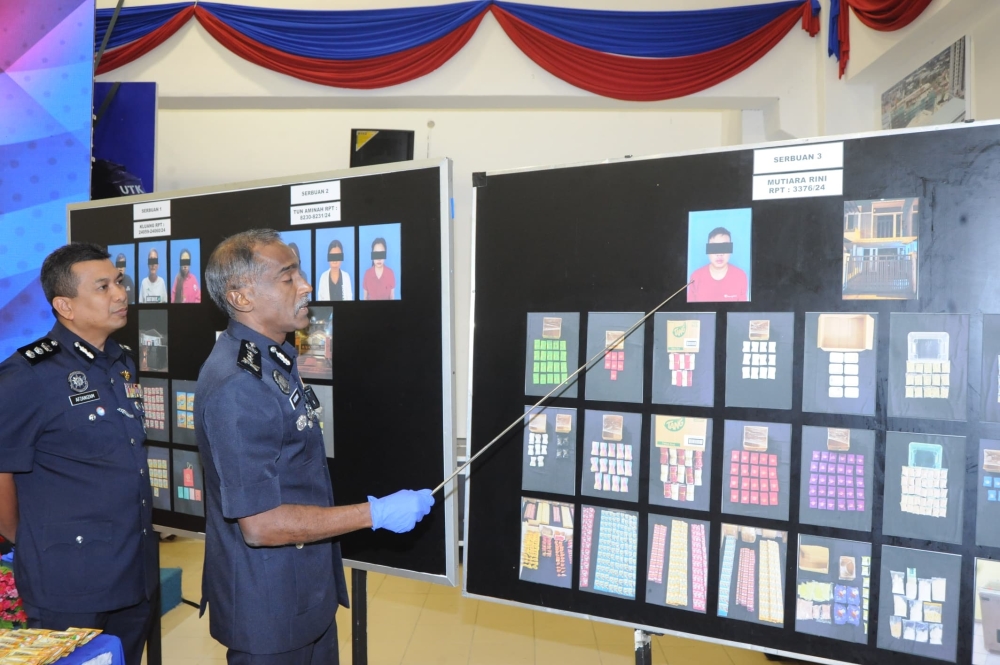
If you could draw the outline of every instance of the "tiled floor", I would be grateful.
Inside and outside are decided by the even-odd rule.
[[[575,665],[630,665],[634,662],[633,631],[623,627],[463,598],[459,589],[371,573],[369,577],[369,664],[374,665],[539,665],[571,663]],[[162,617],[163,665],[224,665],[226,650],[209,636],[207,616],[199,620],[196,609],[183,604]],[[661,665],[761,665],[768,662],[763,655],[752,651],[666,636],[652,639],[653,663]],[[197,602],[200,593],[203,541],[179,538],[161,543],[161,566],[183,568],[183,597]],[[342,665],[351,664],[351,628],[348,610],[337,615]]]
[[[984,642],[983,627],[981,622],[977,620],[974,624],[973,651],[973,657],[972,661],[973,665],[1000,665],[1000,654],[987,651]]]

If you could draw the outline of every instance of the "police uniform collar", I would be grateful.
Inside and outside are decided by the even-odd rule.
[[[104,352],[98,349],[65,327],[61,322],[57,322],[49,333],[50,337],[58,341],[66,350],[71,352],[89,365],[93,363],[99,355],[104,354],[113,362],[125,353],[118,343],[110,337],[106,340]]]
[[[271,347],[275,347],[290,359],[293,366],[298,354],[294,347],[286,341],[279,345],[274,340],[235,320],[230,319],[229,325],[227,331],[231,336],[237,340],[246,340],[251,342],[264,352],[264,354],[270,356],[268,351]],[[286,369],[280,361],[274,362]]]

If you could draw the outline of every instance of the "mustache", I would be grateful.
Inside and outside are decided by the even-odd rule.
[[[308,298],[303,298],[296,306],[296,312],[300,309],[305,308],[308,306],[309,300]]]

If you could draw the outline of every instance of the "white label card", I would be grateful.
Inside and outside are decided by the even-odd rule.
[[[340,189],[340,180],[305,184],[301,185],[293,185],[291,188],[291,205],[339,200],[341,198]]]
[[[781,173],[795,171],[843,168],[843,141],[834,143],[814,144],[765,149],[754,150],[754,174]]]
[[[290,221],[291,225],[313,224],[327,222],[337,222],[341,221],[340,201],[332,201],[333,202],[299,206],[290,208]]]
[[[811,171],[770,175],[753,176],[753,200],[759,200],[801,198],[825,196],[841,196],[843,188],[843,169],[822,171]]]
[[[165,236],[171,235],[171,219],[158,219],[149,221],[138,221],[134,222],[134,238],[136,239]]]
[[[133,205],[133,221],[167,218],[171,216],[171,200],[161,201],[141,203]]]

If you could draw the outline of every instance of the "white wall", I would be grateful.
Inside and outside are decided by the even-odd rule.
[[[847,77],[838,80],[836,61],[826,55],[829,0],[823,0],[822,33],[811,39],[797,25],[775,49],[741,75],[688,98],[650,103],[631,103],[601,98],[568,85],[535,65],[512,44],[490,14],[467,45],[452,60],[424,78],[391,88],[368,91],[341,90],[308,83],[257,67],[226,51],[193,21],[146,57],[99,78],[104,81],[157,81],[160,101],[157,163],[158,191],[343,168],[348,164],[350,128],[360,126],[415,130],[417,158],[449,156],[454,160],[455,224],[456,343],[458,399],[457,434],[465,436],[471,200],[471,172],[684,151],[778,139],[870,131],[879,127],[878,97],[883,90],[966,32],[973,33],[976,118],[1000,117],[1000,89],[993,85],[1000,62],[1000,40],[992,39],[1000,26],[996,0],[934,0],[925,14],[904,30],[890,34],[873,32],[852,18],[852,55]],[[309,9],[348,9],[424,5],[433,0],[233,0],[242,4]],[[672,10],[705,8],[706,0],[538,0],[550,5],[633,10]],[[741,5],[754,0],[711,0],[711,6]],[[157,4],[163,0],[130,0],[129,5]],[[114,0],[98,0],[99,8],[114,6]]]

